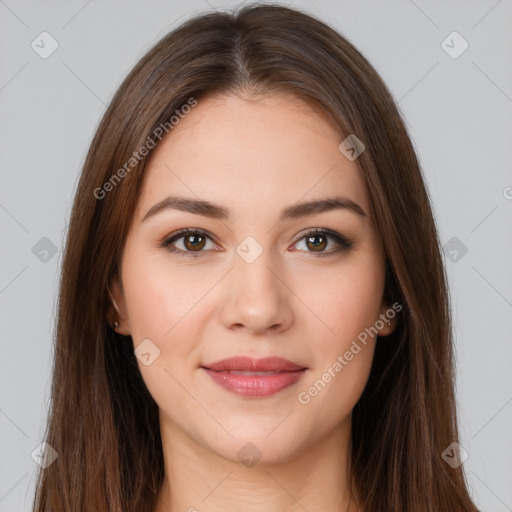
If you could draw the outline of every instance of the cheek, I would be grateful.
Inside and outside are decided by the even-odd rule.
[[[146,338],[154,339],[159,344],[172,342],[173,334],[180,329],[183,322],[189,314],[193,314],[195,307],[208,289],[208,276],[202,276],[189,272],[178,272],[175,267],[170,266],[165,254],[159,251],[140,249],[144,242],[138,242],[134,240],[131,245],[127,245],[126,257],[123,263],[123,280],[130,331],[135,344]]]
[[[171,301],[178,302],[175,294],[169,289],[163,275],[158,272],[158,268],[153,268],[149,271],[145,271],[143,266],[137,266],[131,267],[127,266],[127,276],[124,280],[127,312],[130,330],[135,345],[143,339],[148,338],[159,340],[172,326],[174,318],[168,316],[170,311],[176,311],[175,305]],[[130,268],[137,268],[137,271],[130,271]]]
[[[197,323],[193,322],[196,303],[199,299],[195,292],[183,293],[181,289],[183,283],[169,276],[168,269],[164,269],[162,265],[148,265],[147,261],[140,265],[133,259],[133,266],[126,265],[126,278],[123,282],[127,299],[126,305],[131,335],[140,373],[150,394],[161,408],[166,410],[174,404],[188,402],[190,399],[180,383],[189,381],[191,373],[195,370],[198,348],[194,340],[200,340]],[[145,364],[144,358],[138,355],[150,352],[150,364]],[[191,288],[199,294],[199,290]]]
[[[319,275],[318,279],[302,281],[301,287],[303,296],[307,297],[306,301],[318,318],[319,328],[324,332],[326,336],[319,336],[316,341],[322,344],[324,353],[334,350],[342,350],[354,339],[377,321],[381,304],[384,282],[384,276],[378,260],[373,261],[354,258],[351,263],[337,272],[331,272]]]
[[[144,342],[156,356],[151,364],[146,366],[138,357],[139,370],[151,394],[158,401],[169,395],[178,396],[181,400],[183,391],[177,383],[189,379],[196,369],[201,358],[201,349],[200,342],[203,338],[205,313],[204,309],[210,297],[207,293],[217,280],[216,276],[190,272],[176,272],[161,255],[154,256],[133,248],[125,251],[126,257],[123,263],[123,282],[129,327],[135,351]]]
[[[314,409],[319,419],[328,423],[338,420],[349,413],[358,400],[364,389],[370,373],[376,340],[375,323],[378,319],[384,282],[378,261],[359,261],[339,272],[336,277],[323,280],[323,286],[315,288],[317,291],[309,296],[308,302],[319,319],[318,335],[311,337],[311,345],[314,358],[309,378],[301,387],[299,391],[298,402],[304,407]]]

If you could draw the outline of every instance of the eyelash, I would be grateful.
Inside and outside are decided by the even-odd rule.
[[[326,252],[322,252],[306,251],[314,257],[318,256],[321,257],[331,256],[340,252],[349,250],[353,248],[354,242],[348,239],[339,233],[327,229],[315,228],[304,233],[293,245],[308,237],[323,236],[333,239],[338,246],[334,251]],[[205,250],[197,251],[186,251],[170,247],[172,243],[188,235],[199,235],[204,236],[215,242],[211,235],[206,231],[199,228],[185,228],[172,234],[160,242],[160,247],[165,248],[172,253],[178,254],[179,256],[196,258],[201,257]]]

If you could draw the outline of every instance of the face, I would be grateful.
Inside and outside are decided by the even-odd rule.
[[[306,104],[285,95],[248,102],[230,94],[201,100],[153,150],[123,253],[119,281],[112,283],[113,294],[120,313],[118,333],[131,334],[141,375],[160,410],[161,428],[169,429],[183,438],[228,460],[240,461],[239,449],[251,441],[267,462],[290,459],[350,423],[352,410],[367,383],[377,337],[368,334],[388,335],[396,325],[383,302],[385,263],[381,241],[371,219],[367,194],[355,161],[349,161],[337,148],[344,138]],[[237,356],[258,359],[277,356],[293,363],[302,370],[274,366],[252,367],[266,373],[246,375],[210,369],[214,362]],[[338,197],[339,202],[327,207],[321,201]],[[165,200],[170,196],[189,200],[181,203]],[[318,200],[318,208],[297,207]],[[196,205],[195,201],[206,201],[217,208]]]

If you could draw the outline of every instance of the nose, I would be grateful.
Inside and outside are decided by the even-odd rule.
[[[256,260],[249,263],[237,255],[234,259],[233,268],[226,277],[224,284],[224,299],[221,310],[221,320],[224,326],[230,330],[247,331],[253,334],[267,334],[280,332],[289,329],[294,320],[294,314],[291,305],[293,294],[286,284],[286,277],[276,264],[271,261],[270,251],[264,251]]]

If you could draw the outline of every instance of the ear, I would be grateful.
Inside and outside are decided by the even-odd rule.
[[[394,331],[398,324],[398,315],[400,310],[401,312],[402,306],[396,301],[391,307],[384,299],[379,310],[379,318],[376,322],[376,326],[378,329],[378,334],[380,337],[387,336]],[[379,325],[382,328],[378,328]]]
[[[107,314],[107,321],[117,333],[127,336],[130,335],[129,325],[127,321],[126,306],[122,285],[116,276],[112,280],[108,289],[110,303]],[[117,322],[117,326],[113,323]]]

